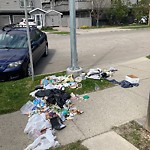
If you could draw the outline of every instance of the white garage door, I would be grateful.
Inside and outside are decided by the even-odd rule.
[[[23,17],[24,18],[26,17],[23,15],[15,15],[13,16],[14,22],[15,23],[19,23]]]
[[[3,27],[5,25],[10,24],[9,15],[0,15],[0,27]]]

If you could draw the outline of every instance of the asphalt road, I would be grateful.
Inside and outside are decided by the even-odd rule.
[[[77,33],[77,42],[78,62],[78,66],[83,68],[83,70],[84,70],[97,67],[101,68],[104,67],[113,67],[113,64],[124,62],[130,60],[149,55],[150,53],[150,29],[127,30],[119,30],[103,32],[99,31],[102,29],[98,29],[100,30],[96,32],[83,32]],[[36,66],[35,69],[35,74],[51,73],[60,71],[64,70],[71,65],[70,41],[70,36],[68,35],[63,35],[49,34],[48,32],[49,50],[49,56],[42,58]]]

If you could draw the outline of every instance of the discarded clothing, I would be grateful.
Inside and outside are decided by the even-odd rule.
[[[96,69],[90,69],[86,76],[88,78],[96,79],[100,79],[102,77],[101,72],[102,74],[102,70],[98,68]]]
[[[136,86],[136,87],[140,85],[137,83],[131,83],[125,80],[123,80],[119,82],[114,79],[112,80],[110,80],[106,79],[109,81],[115,84],[119,84],[121,87],[126,88],[130,88]]]
[[[86,76],[87,78],[98,79],[112,77],[114,72],[118,70],[116,69],[111,67],[109,70],[101,70],[100,68],[94,69],[90,69]]]

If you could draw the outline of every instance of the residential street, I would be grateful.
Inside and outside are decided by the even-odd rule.
[[[77,41],[78,61],[78,65],[84,69],[87,69],[97,67],[102,67],[113,66],[113,64],[123,62],[137,58],[148,55],[150,54],[150,40],[149,42],[150,36],[150,29],[127,30],[118,30],[112,28],[112,29],[104,29],[82,30],[77,30]],[[49,34],[48,32],[49,50],[49,56],[40,60],[40,62],[36,65],[35,70],[35,74],[48,73],[61,71],[66,69],[71,64],[70,61],[70,37],[69,35],[65,35]]]
[[[145,56],[149,54],[149,34],[150,30],[144,29],[145,30],[124,31],[120,31],[100,33],[84,34],[77,35],[78,39],[79,65],[85,68],[96,67],[105,67],[115,65],[113,66],[119,70],[112,77],[118,81],[124,80],[126,75],[131,74],[138,76],[140,80],[140,86],[127,89],[129,88],[123,88],[118,85],[111,88],[90,93],[87,93],[90,98],[86,101],[78,101],[76,100],[73,102],[78,109],[84,112],[82,115],[78,115],[72,120],[65,121],[66,129],[56,132],[56,136],[60,144],[65,145],[79,140],[83,140],[83,144],[90,150],[97,150],[101,149],[110,150],[138,150],[137,148],[112,131],[112,127],[121,125],[130,121],[139,119],[145,117],[147,113],[148,98],[150,83],[150,69],[149,71],[150,61]],[[27,123],[28,118],[19,111],[13,113],[2,115],[0,117],[0,150],[21,150],[28,146],[28,145],[34,141],[28,139],[28,135],[24,134],[24,129]],[[46,58],[41,60],[41,62],[37,65],[36,69],[39,73],[54,72],[64,70],[70,63],[68,59],[70,58],[69,45],[69,36],[55,35],[49,35],[49,39],[52,38],[51,43],[49,42],[52,48],[50,51],[50,55]],[[98,39],[100,39],[102,44],[98,44]],[[93,40],[95,44],[91,44]],[[56,38],[58,42],[56,45]],[[143,45],[139,43],[142,41]]]

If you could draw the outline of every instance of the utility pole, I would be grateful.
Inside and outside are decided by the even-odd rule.
[[[74,74],[72,75],[77,76],[82,72],[82,68],[78,67],[77,63],[78,57],[77,59],[78,54],[77,56],[76,41],[76,17],[75,4],[75,0],[69,0],[70,17],[70,40],[71,56],[71,67],[67,68],[67,74]]]
[[[150,133],[150,92],[149,94],[149,100],[147,112],[146,125],[146,127],[145,127]]]
[[[28,42],[29,51],[30,61],[31,69],[32,77],[32,81],[34,81],[34,75],[33,62],[32,56],[31,43],[29,29],[28,19],[27,10],[27,4],[26,0],[24,0],[24,7],[25,11],[26,25],[27,34]]]
[[[149,4],[149,11],[148,22],[148,26],[150,26],[150,2]]]

